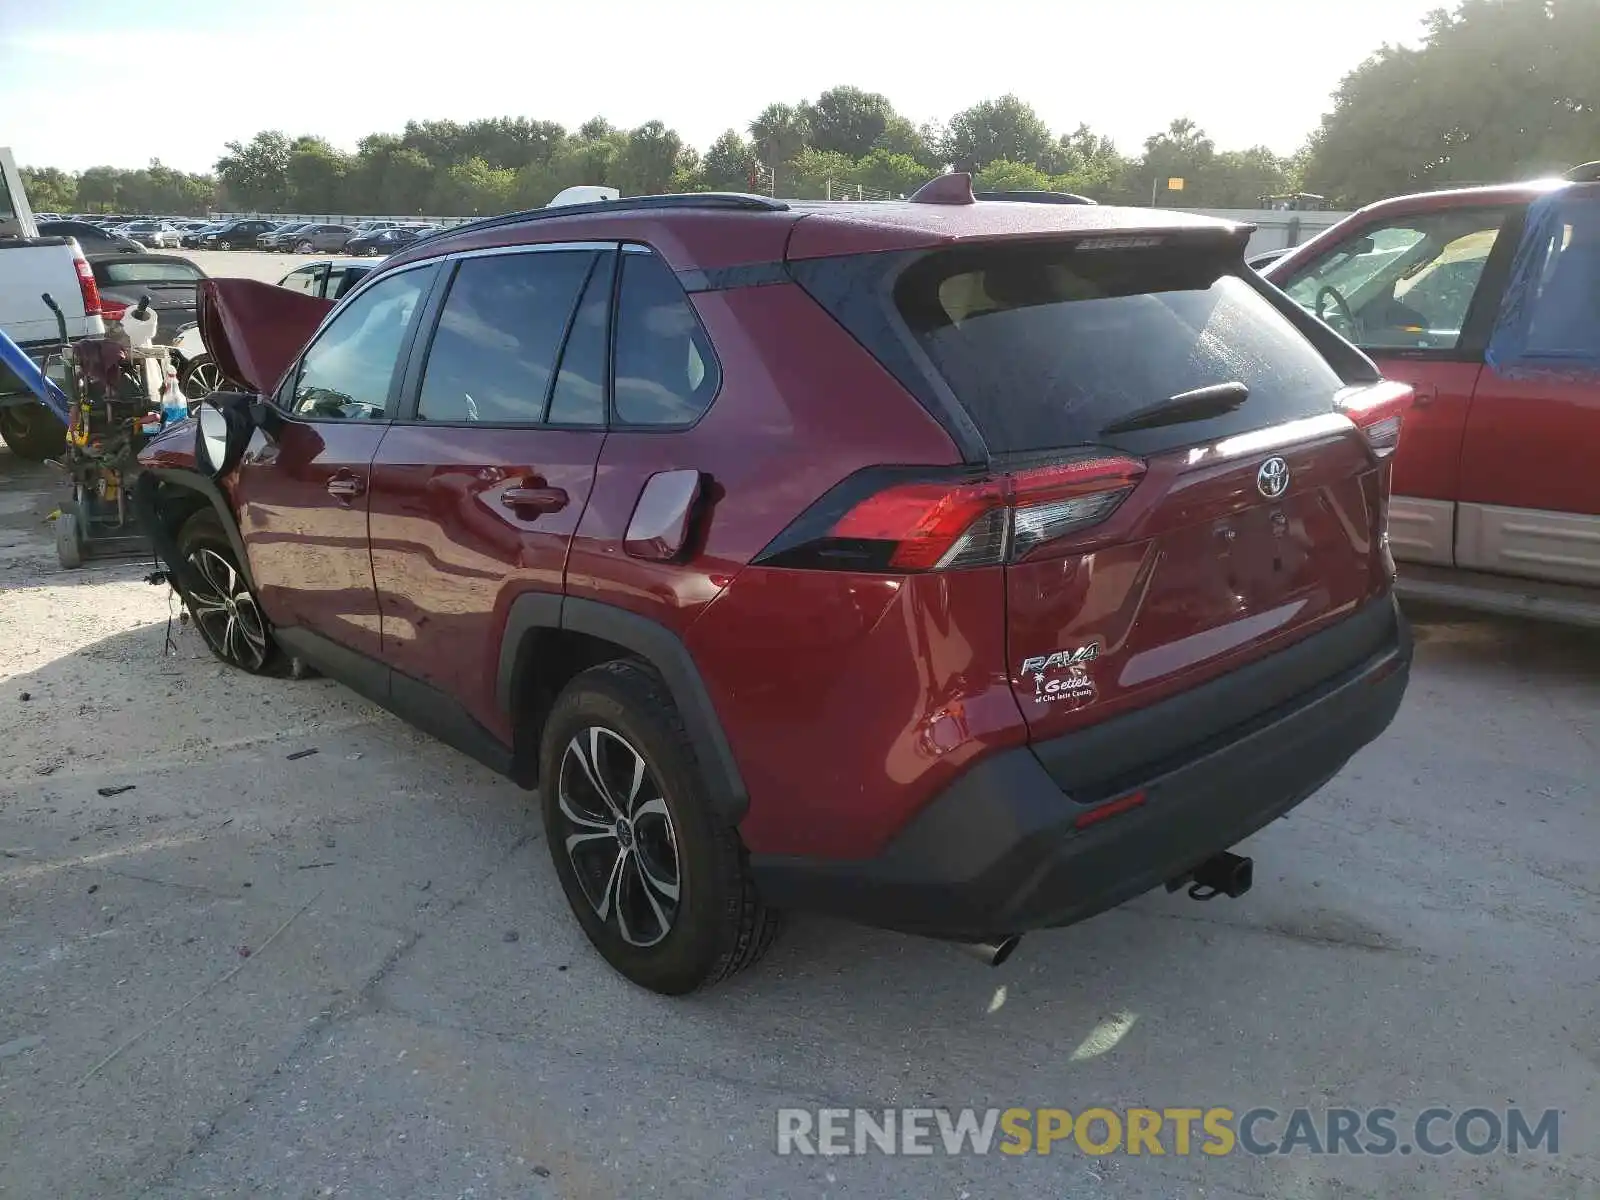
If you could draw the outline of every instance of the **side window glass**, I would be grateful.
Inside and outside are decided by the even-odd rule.
[[[1600,203],[1574,204],[1552,232],[1539,267],[1528,316],[1526,352],[1530,357],[1593,360],[1600,351]]]
[[[318,273],[320,268],[312,267],[293,271],[282,281],[281,285],[291,290],[315,296],[319,294],[318,285]]]
[[[353,420],[383,419],[391,384],[412,318],[433,274],[430,269],[409,270],[379,282],[334,317],[302,357],[292,396],[292,412],[317,419]]]
[[[1368,229],[1301,269],[1283,288],[1296,302],[1356,344],[1369,349],[1453,349],[1458,346],[1471,303],[1506,216],[1506,210],[1481,208],[1424,214]]]
[[[680,425],[692,423],[706,410],[720,386],[720,371],[705,332],[673,272],[654,254],[630,253],[623,255],[617,322],[614,393],[617,418],[623,425]]]
[[[503,254],[462,260],[441,313],[425,365],[417,414],[419,421],[541,424],[552,386],[559,350],[597,254],[589,250]]]
[[[606,377],[611,300],[616,255],[610,253],[597,256],[562,353],[547,420],[550,424],[604,426],[606,418]]]

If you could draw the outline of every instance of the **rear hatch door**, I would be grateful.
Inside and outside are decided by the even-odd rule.
[[[1387,586],[1378,546],[1383,521],[1380,466],[1358,427],[1334,409],[1344,381],[1247,274],[1238,239],[1171,235],[966,246],[922,257],[895,284],[895,304],[921,351],[979,430],[993,459],[991,467],[1019,481],[1006,583],[1008,678],[1034,740],[1051,738],[1144,706],[1246,664],[1357,611]],[[1103,483],[1071,499],[1049,482],[1072,474]]]

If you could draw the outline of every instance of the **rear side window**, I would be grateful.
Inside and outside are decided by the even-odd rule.
[[[103,283],[113,286],[120,285],[195,282],[205,277],[199,269],[184,261],[175,259],[167,262],[108,262],[96,265],[96,273]]]
[[[894,304],[912,336],[977,427],[992,454],[1017,453],[1092,443],[1111,444],[1135,453],[1152,453],[1324,412],[1342,381],[1320,354],[1246,279],[1232,273],[1235,254],[1214,249],[1149,248],[1096,250],[1032,246],[983,247],[936,253],[912,263],[895,283]],[[1222,416],[1112,435],[1106,428],[1173,396],[1212,384],[1244,383],[1250,394],[1243,406]]]
[[[544,421],[560,350],[597,254],[591,250],[502,254],[462,260],[446,299],[426,362],[417,414],[419,420],[444,422],[538,424]]]
[[[623,256],[616,324],[614,402],[618,421],[625,426],[679,426],[693,423],[708,407],[720,387],[720,371],[707,336],[674,273],[651,253],[628,253]]]

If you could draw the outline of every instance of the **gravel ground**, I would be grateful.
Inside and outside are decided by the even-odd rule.
[[[1073,929],[1032,936],[996,971],[932,942],[798,919],[761,968],[706,996],[670,1002],[632,988],[602,966],[567,914],[528,795],[326,681],[264,681],[223,670],[177,620],[170,597],[135,562],[59,572],[42,518],[54,504],[50,476],[0,453],[0,1197],[886,1197],[1477,1197],[1600,1198],[1600,640],[1576,632],[1440,613],[1418,614],[1418,667],[1397,724],[1316,797],[1249,842],[1258,885],[1246,898],[1203,905],[1157,892]],[[1472,1157],[1176,1155],[1091,1157],[1065,1145],[1049,1156],[780,1158],[774,1149],[778,1107],[917,1106],[1392,1107],[1407,1115],[1430,1106],[1561,1109],[1559,1153]],[[289,269],[281,257],[220,254],[230,268]]]

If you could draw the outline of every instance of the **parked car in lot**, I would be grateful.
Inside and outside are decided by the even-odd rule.
[[[1267,268],[1265,275],[1302,306],[1368,352],[1388,376],[1413,384],[1418,397],[1396,457],[1388,536],[1400,569],[1401,594],[1501,611],[1600,625],[1600,345],[1600,183],[1592,167],[1568,181],[1437,192],[1385,201],[1358,212]]]
[[[280,286],[313,297],[335,301],[341,299],[362,279],[374,269],[375,264],[335,260],[324,260],[306,264],[290,272],[278,281]]]
[[[81,221],[43,221],[36,224],[41,237],[70,237],[76,240],[85,254],[111,253],[115,252],[142,253],[145,248],[132,239],[114,234],[97,225]]]
[[[253,249],[259,236],[275,227],[277,223],[256,219],[241,219],[222,223],[217,228],[201,235],[199,248],[211,250],[222,250]]]
[[[119,228],[118,234],[149,248],[179,248],[181,244],[181,233],[168,222],[151,220],[132,222]]]
[[[320,223],[309,225],[293,234],[284,245],[297,254],[341,252],[354,231],[349,225]]]
[[[99,291],[103,314],[106,319],[120,319],[123,311],[148,297],[157,315],[156,342],[169,345],[180,329],[195,322],[198,284],[207,276],[193,261],[173,255],[131,254],[95,254],[87,257]]]
[[[212,349],[255,394],[223,397],[146,448],[136,502],[204,638],[224,663],[268,673],[292,658],[319,667],[527,786],[538,782],[547,844],[574,916],[602,955],[635,983],[673,994],[718,980],[761,956],[784,909],[811,910],[966,943],[997,961],[1024,931],[1075,922],[1165,882],[1235,896],[1250,886],[1250,863],[1227,849],[1312,794],[1391,721],[1409,680],[1410,644],[1382,537],[1388,468],[1410,393],[1245,266],[1246,228],[1179,212],[974,200],[967,175],[945,175],[909,201],[848,207],[715,195],[634,198],[513,214],[429,238],[385,260],[335,307],[242,279],[204,283],[201,322]]]
[[[350,238],[343,248],[345,253],[356,256],[386,256],[410,244],[418,238],[440,230],[440,226],[424,226],[414,227],[396,226],[390,228],[358,234]]]
[[[315,223],[298,221],[281,224],[261,234],[257,240],[257,249],[269,251],[287,251],[289,247],[288,240],[296,234],[313,227]]]
[[[205,235],[217,232],[225,227],[226,222],[207,222],[199,225],[183,233],[180,240],[181,248],[192,249],[203,249]]]

